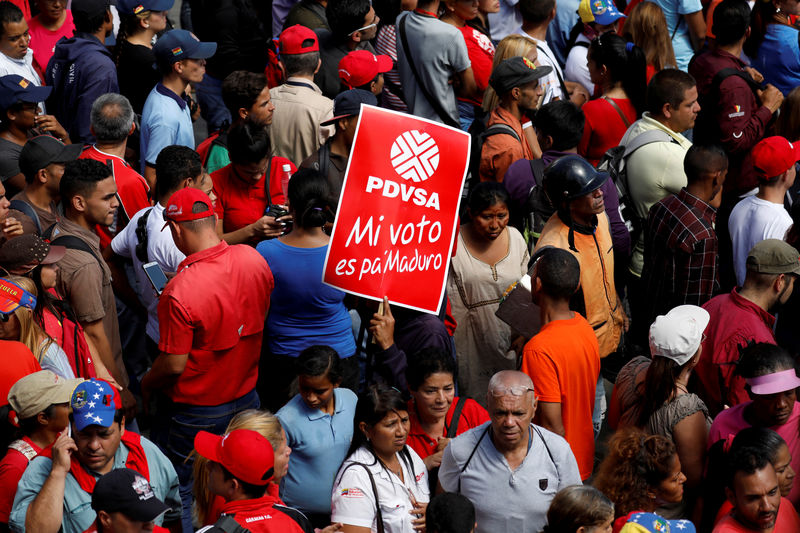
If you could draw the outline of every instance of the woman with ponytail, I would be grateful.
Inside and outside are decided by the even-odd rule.
[[[787,96],[800,82],[800,44],[798,40],[798,26],[797,18],[800,13],[800,4],[795,0],[756,0],[751,13],[751,33],[744,46],[745,53],[754,60],[752,66],[762,74],[765,81],[772,84]]]
[[[316,170],[309,168],[296,172],[289,181],[288,194],[288,207],[294,223],[291,232],[279,238],[262,241],[256,249],[267,261],[275,280],[266,327],[264,349],[270,356],[261,358],[265,365],[260,374],[269,381],[269,387],[261,397],[264,404],[276,411],[290,399],[289,388],[296,374],[296,359],[304,349],[316,345],[327,345],[341,356],[341,385],[356,391],[359,379],[359,370],[351,319],[343,303],[345,293],[322,283],[323,268],[330,238],[322,228],[334,219],[334,209],[329,182]]]
[[[640,117],[645,107],[646,79],[646,60],[643,50],[632,43],[627,43],[621,36],[611,33],[606,33],[594,39],[590,44],[587,57],[591,81],[595,86],[595,92],[600,92],[602,96],[582,106],[586,119],[583,135],[578,148],[578,153],[596,166],[602,156],[608,149],[618,145],[630,125]]]
[[[118,0],[117,6],[120,17],[120,27],[116,39],[117,43],[113,56],[117,69],[120,92],[129,99],[135,113],[141,114],[148,94],[162,77],[154,67],[155,59],[152,49],[155,36],[167,28],[167,11],[172,7],[174,0]]]

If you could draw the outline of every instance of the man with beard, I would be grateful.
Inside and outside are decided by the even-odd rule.
[[[706,404],[713,417],[722,411],[724,405],[733,406],[749,400],[743,379],[734,375],[740,358],[740,349],[753,342],[775,344],[772,328],[775,321],[774,312],[791,297],[796,275],[800,275],[800,255],[794,247],[778,239],[767,239],[756,244],[747,255],[745,280],[742,287],[733,289],[730,293],[714,297],[703,306],[709,313],[711,318],[702,347],[702,355],[694,372],[700,383],[697,392]]]
[[[533,155],[524,138],[522,130],[522,120],[526,112],[535,110],[542,93],[542,89],[538,80],[551,72],[551,67],[536,67],[531,61],[521,57],[514,57],[504,61],[495,68],[488,82],[499,96],[499,103],[489,116],[487,134],[482,146],[479,172],[481,181],[496,181],[501,182],[511,164],[520,159],[532,159]]]
[[[746,391],[751,400],[734,406],[721,412],[715,419],[710,430],[708,443],[712,444],[744,429],[750,427],[768,428],[778,433],[787,444],[790,457],[788,461],[778,461],[774,466],[780,472],[790,465],[793,471],[800,469],[800,404],[796,400],[796,387],[800,386],[800,380],[795,373],[793,357],[785,350],[772,344],[758,343],[743,349],[741,362],[737,365],[736,378],[744,381]],[[787,498],[794,503],[800,502],[800,485],[794,484]]]

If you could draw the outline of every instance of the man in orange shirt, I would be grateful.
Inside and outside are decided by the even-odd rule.
[[[592,328],[583,316],[570,310],[569,301],[580,285],[580,266],[576,258],[568,251],[550,246],[539,249],[531,274],[531,289],[533,301],[540,307],[541,330],[524,347],[521,370],[530,376],[539,397],[539,407],[536,420],[537,424],[564,437],[568,442],[577,461],[582,481],[591,476],[594,457],[594,430],[592,420],[596,386],[600,370],[599,344]]]

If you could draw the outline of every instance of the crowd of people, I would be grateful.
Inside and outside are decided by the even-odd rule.
[[[800,183],[795,186],[800,137],[800,2],[786,0],[273,0],[37,0],[0,0],[0,499],[0,532],[62,533],[216,532],[475,533],[800,533],[800,405],[797,401],[800,297],[792,292],[800,273]],[[387,108],[467,132],[472,142],[440,312],[429,313],[353,295],[321,281],[361,111],[364,105]]]

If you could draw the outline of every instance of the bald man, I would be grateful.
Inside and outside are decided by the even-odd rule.
[[[494,375],[489,382],[487,401],[490,421],[458,436],[445,449],[439,473],[439,490],[461,493],[475,503],[477,523],[476,533],[515,533],[521,531],[541,531],[546,523],[546,513],[552,499],[558,491],[570,485],[580,484],[581,480],[576,460],[567,442],[562,437],[532,423],[537,403],[532,381],[526,374],[516,371],[501,371]]]

